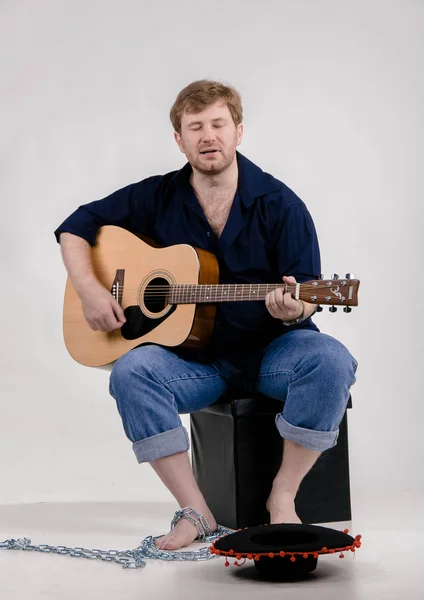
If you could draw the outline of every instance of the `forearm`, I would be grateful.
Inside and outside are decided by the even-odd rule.
[[[79,296],[85,286],[98,282],[93,269],[91,258],[91,246],[85,239],[67,232],[63,232],[60,236],[60,245],[63,260],[73,287]]]

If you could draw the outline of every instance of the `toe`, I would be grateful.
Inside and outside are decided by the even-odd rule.
[[[163,549],[164,537],[163,537],[156,539],[155,543],[158,549]]]
[[[180,545],[176,540],[169,539],[165,545],[164,543],[164,548],[162,549],[171,550],[175,550],[180,548],[181,547],[181,543]]]

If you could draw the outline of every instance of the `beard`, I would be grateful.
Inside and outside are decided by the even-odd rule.
[[[217,175],[228,169],[235,159],[236,153],[237,143],[236,136],[230,148],[226,149],[222,149],[214,154],[213,158],[208,158],[196,152],[186,152],[186,157],[192,168],[204,175]]]

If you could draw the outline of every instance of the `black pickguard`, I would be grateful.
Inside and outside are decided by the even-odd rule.
[[[139,306],[135,305],[133,306],[128,306],[124,311],[126,322],[121,329],[121,333],[124,338],[128,340],[133,340],[143,336],[153,330],[171,315],[176,310],[176,305],[173,305],[167,314],[162,317],[155,319],[149,318],[144,315]]]

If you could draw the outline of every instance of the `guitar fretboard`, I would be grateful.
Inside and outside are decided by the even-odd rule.
[[[264,300],[268,293],[280,287],[284,288],[284,291],[296,293],[296,288],[301,286],[278,284],[219,284],[215,285],[183,284],[178,284],[169,286],[168,302],[172,304],[207,303],[213,303],[241,301],[251,301]]]

